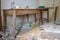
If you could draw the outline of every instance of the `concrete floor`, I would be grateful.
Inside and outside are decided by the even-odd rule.
[[[48,40],[46,39],[51,40],[60,40],[60,25],[56,25],[53,23],[45,23],[39,27],[37,27],[28,31],[26,30],[27,31],[22,34],[17,35],[17,36],[16,40],[34,40],[32,39],[37,40],[41,40],[39,39],[44,40],[44,39]],[[43,29],[45,30],[42,30]]]
[[[18,34],[20,35],[17,35],[16,40],[60,40],[60,25],[56,25],[53,23],[44,23],[44,24],[34,28],[35,29],[28,28],[30,29],[25,29]],[[0,33],[3,34],[1,31]],[[4,38],[3,37],[3,39],[4,39]]]

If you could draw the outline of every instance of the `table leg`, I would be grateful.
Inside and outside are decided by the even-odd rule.
[[[57,14],[55,12],[54,19],[54,23],[56,20],[56,16]]]
[[[25,15],[27,16],[27,22],[29,22],[29,14]]]
[[[43,22],[43,18],[42,20],[43,16],[43,13],[44,12],[40,11],[40,21],[42,26]]]
[[[49,8],[47,11],[47,22],[49,22]]]
[[[54,21],[55,22],[56,21],[57,13],[57,6],[55,9]]]
[[[13,10],[13,28],[12,26],[13,30],[12,36],[14,40],[15,40],[15,34],[16,22],[16,10]]]
[[[36,24],[36,13],[34,14],[35,22]]]
[[[7,26],[7,17],[4,13],[4,26],[3,31],[6,32]]]

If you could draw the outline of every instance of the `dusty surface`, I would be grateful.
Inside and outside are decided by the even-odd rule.
[[[39,39],[45,40],[43,39],[54,40],[60,40],[60,32],[56,32],[54,33],[54,31],[54,30],[51,29],[55,29],[55,31],[58,29],[59,29],[59,26],[57,25],[54,26],[54,25],[47,24],[52,28],[50,28],[47,29],[46,27],[44,28],[48,30],[52,30],[53,31],[52,33],[51,31],[49,32],[43,30],[39,30],[41,29],[37,27],[23,34],[17,36],[16,40],[32,40],[34,38],[36,40],[41,40]],[[57,27],[55,28],[52,27]],[[47,25],[43,25],[45,26]]]
[[[32,29],[32,30],[21,35],[19,35],[17,36],[17,40],[32,40],[30,39],[40,37],[41,33],[38,29],[39,28],[34,28],[36,29]]]

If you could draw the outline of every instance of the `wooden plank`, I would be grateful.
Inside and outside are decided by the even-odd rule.
[[[32,14],[37,13],[37,10],[29,10],[25,9],[27,10],[23,10],[19,9],[21,10],[16,10],[17,14],[16,12],[16,15],[21,15]],[[12,10],[6,10],[8,11],[4,10],[4,13],[7,15],[13,15],[12,12]]]

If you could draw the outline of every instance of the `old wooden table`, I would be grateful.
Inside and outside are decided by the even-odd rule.
[[[49,22],[49,8],[40,8],[36,9],[7,9],[3,10],[4,16],[4,28],[6,32],[7,24],[7,16],[13,16],[13,25],[14,29],[13,27],[14,30],[13,30],[15,34],[16,22],[16,16],[26,15],[28,20],[28,15],[33,14],[35,15],[35,23],[36,21],[36,16],[37,18],[36,13],[40,12],[40,17],[41,25],[43,23],[42,16],[43,11],[47,11],[47,19]]]

